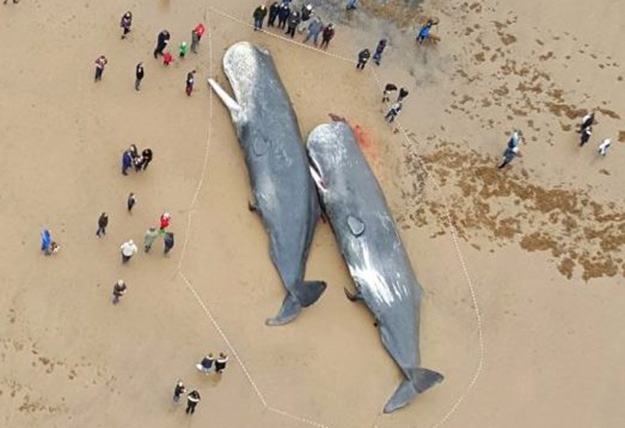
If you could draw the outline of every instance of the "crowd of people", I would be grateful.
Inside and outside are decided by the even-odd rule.
[[[291,0],[282,0],[281,2],[275,1],[268,7],[263,4],[259,5],[252,13],[255,31],[262,31],[266,16],[267,18],[267,28],[274,28],[286,30],[284,34],[293,39],[298,31],[301,33],[306,32],[303,43],[306,43],[312,39],[315,46],[318,46],[319,37],[321,37],[321,43],[320,48],[327,49],[330,42],[335,36],[335,26],[332,22],[324,23],[321,17],[315,14],[313,7],[310,3],[304,3],[299,10],[293,5]]]

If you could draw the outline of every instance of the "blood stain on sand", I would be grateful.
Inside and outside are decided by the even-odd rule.
[[[373,169],[377,169],[378,161],[379,158],[377,148],[374,144],[370,135],[364,128],[357,124],[351,122],[346,118],[330,113],[329,115],[332,120],[343,122],[350,126],[359,145],[365,157]]]

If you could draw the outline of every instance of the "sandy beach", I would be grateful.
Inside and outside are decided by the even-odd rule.
[[[311,1],[320,17],[336,23],[337,34],[326,53],[300,44],[304,35],[286,41],[280,31],[253,32],[251,15],[257,3],[247,0],[175,1],[24,0],[0,6],[0,35],[6,55],[0,70],[0,102],[3,155],[0,159],[0,222],[5,243],[0,250],[0,427],[173,427],[181,426],[302,428],[567,427],[620,428],[625,412],[618,401],[625,393],[624,349],[625,297],[625,174],[618,166],[625,153],[625,78],[623,44],[625,3],[611,1],[551,0],[453,2],[445,0],[362,0],[357,11],[345,12],[343,1]],[[352,282],[327,222],[317,226],[305,278],[328,281],[326,294],[288,326],[269,328],[263,322],[278,311],[285,291],[268,256],[268,237],[257,215],[249,212],[250,178],[227,111],[205,83],[209,76],[228,87],[220,64],[226,48],[243,39],[269,48],[294,107],[303,136],[335,114],[359,129],[361,145],[383,189],[424,292],[421,314],[421,357],[423,366],[442,372],[446,380],[392,415],[380,413],[402,376],[383,348],[367,307],[347,300],[342,289]],[[177,243],[167,258],[162,255],[162,241],[122,266],[118,247],[129,239],[142,244],[144,231],[169,211]],[[166,66],[151,56],[158,32],[169,30],[174,51],[199,21],[208,26],[197,53]],[[411,91],[396,125],[385,123],[380,87],[390,81]],[[132,144],[154,150],[154,159],[147,171],[121,175],[121,153]],[[177,378],[203,395],[192,418],[170,400]],[[206,353],[223,351],[231,357],[223,376],[200,374],[194,366]],[[366,47],[373,50],[381,37],[390,40],[381,65],[355,70],[357,52]],[[496,169],[511,131],[523,132],[520,154],[505,170]],[[580,148],[575,128],[590,109],[598,112],[590,144]],[[429,18],[438,18],[434,43],[415,45],[416,30]],[[40,250],[40,232],[46,226],[61,246],[60,253],[45,257]],[[120,40],[119,18],[129,9],[135,18],[128,40]],[[110,301],[113,284],[122,277],[129,290],[116,307]],[[101,82],[93,83],[94,60],[103,53],[109,60]],[[95,238],[98,216],[105,210],[111,219],[105,238]],[[134,66],[143,60],[146,74],[140,93],[134,90]],[[185,96],[185,76],[197,69],[194,95]],[[614,140],[606,158],[596,153],[602,139]],[[125,210],[128,192],[138,195],[132,215]]]

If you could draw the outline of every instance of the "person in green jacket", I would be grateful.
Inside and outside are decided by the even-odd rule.
[[[189,48],[186,42],[184,41],[180,43],[179,50],[179,54],[180,58],[184,58],[188,52],[189,50]]]
[[[150,250],[152,245],[159,234],[155,227],[151,227],[145,232],[144,239],[144,250],[146,253]]]

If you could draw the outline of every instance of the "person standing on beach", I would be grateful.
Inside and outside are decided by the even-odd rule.
[[[197,71],[193,70],[187,74],[186,81],[186,87],[185,91],[187,96],[191,96],[192,90],[193,92],[194,82],[194,75]]]
[[[267,14],[267,9],[265,5],[262,4],[256,8],[253,13],[254,25],[254,31],[258,31],[262,30],[263,23],[264,19]]]
[[[173,402],[178,405],[181,396],[186,392],[186,388],[184,385],[183,381],[179,379],[176,384],[173,395]]]
[[[132,13],[129,11],[123,15],[121,19],[120,26],[122,29],[123,33],[121,37],[121,39],[125,39],[127,35],[131,30],[132,20]]]
[[[120,246],[121,253],[122,257],[122,263],[124,264],[128,262],[137,252],[137,247],[134,243],[133,240],[129,240]]]
[[[409,95],[409,91],[405,88],[401,87],[403,88],[400,88],[397,99],[397,102],[401,102]]]
[[[108,62],[105,56],[101,54],[95,61],[96,68],[95,71],[95,80],[96,82],[101,80],[105,67],[106,66]]]
[[[365,67],[370,57],[370,52],[368,48],[365,48],[365,49],[358,53],[358,62],[356,68],[359,69],[364,70]]]
[[[333,38],[335,35],[334,23],[330,23],[327,27],[325,27],[322,33],[322,42],[320,46],[320,48],[324,49],[324,50],[328,49],[329,43]]]
[[[182,41],[179,47],[179,56],[181,59],[185,57],[189,50],[189,48],[186,42],[184,41]]]
[[[598,149],[598,153],[603,156],[606,156],[608,150],[611,146],[612,142],[611,139],[608,138],[603,140]]]
[[[498,166],[498,169],[501,169],[510,164],[517,154],[519,150],[518,146],[512,147],[508,146],[504,152],[503,155],[502,159],[502,163]]]
[[[158,232],[155,227],[151,227],[145,232],[144,237],[144,250],[147,254],[149,252],[155,240],[158,236]]]
[[[390,101],[390,96],[389,98],[390,93],[395,91],[397,90],[397,86],[391,83],[388,83],[385,87],[383,91],[383,95],[382,102],[384,103]]]
[[[125,150],[123,154],[122,159],[122,174],[124,175],[128,175],[127,170],[131,168],[133,164],[133,159],[129,150]]]
[[[279,19],[278,27],[281,29],[285,29],[286,25],[288,19],[291,14],[290,6],[286,3],[283,3],[280,7],[278,15],[278,21]]]
[[[420,44],[430,36],[430,31],[434,23],[432,20],[428,20],[425,25],[421,28],[417,36],[416,41]]]
[[[305,23],[309,21],[312,17],[313,13],[314,14],[312,5],[308,3],[309,4],[304,4],[301,9],[300,15],[301,17],[301,25],[299,31],[300,33],[304,31],[305,27]]]
[[[197,53],[197,48],[202,37],[205,32],[205,27],[203,23],[198,23],[194,29],[192,31],[192,37],[191,50],[193,53]]]
[[[170,34],[167,30],[163,30],[158,34],[156,47],[153,53],[155,59],[159,56],[157,55],[163,55],[163,53],[169,42],[170,38]]]
[[[164,233],[166,228],[167,229],[170,225],[171,219],[171,215],[167,212],[165,212],[160,218],[160,229],[161,233]]]
[[[290,16],[288,20],[288,26],[287,30],[285,34],[290,36],[292,39],[295,35],[295,33],[297,28],[301,21],[300,13],[296,11],[293,11]]]
[[[381,39],[378,44],[376,48],[376,50],[373,56],[373,59],[375,63],[379,66],[381,62],[382,56],[383,53],[387,45],[387,40],[385,39]]]
[[[192,390],[187,396],[187,403],[186,414],[193,414],[198,403],[200,402],[201,398],[199,392],[196,390]]]
[[[318,44],[318,39],[323,29],[323,23],[320,17],[316,16],[308,25],[308,31],[303,43],[305,43],[312,38],[315,46],[319,45]]]
[[[142,80],[144,76],[144,69],[143,64],[144,63],[140,62],[136,65],[136,69],[135,76],[136,76],[135,83],[135,90],[138,91],[140,90],[140,85]]]
[[[595,113],[594,112],[590,112],[582,118],[582,121],[580,127],[580,132],[587,128],[590,129],[594,123],[594,117]]]
[[[163,63],[165,66],[169,66],[173,61],[173,57],[170,51],[171,50],[166,50],[163,54]]]
[[[50,230],[46,229],[45,228],[42,232],[41,237],[41,249],[44,254],[49,254],[51,243],[52,241],[51,234]]]
[[[580,132],[580,147],[584,146],[589,140],[591,136],[592,132],[591,127],[585,127],[587,128],[583,128]]]
[[[205,374],[209,374],[215,360],[212,353],[209,353],[208,355],[203,358],[201,362],[196,364],[196,368]]]
[[[164,236],[164,255],[167,255],[174,245],[174,234],[171,232],[166,232]]]
[[[147,148],[142,151],[141,157],[142,155],[142,170],[146,170],[150,162],[152,161],[153,157],[153,153],[151,149]]]
[[[131,192],[128,197],[127,202],[127,208],[129,213],[131,213],[133,208],[136,203],[136,198],[135,194]]]
[[[97,237],[101,237],[106,234],[106,228],[108,225],[108,216],[104,211],[100,216],[98,220],[98,228],[96,234]]]
[[[390,123],[392,123],[402,110],[402,104],[398,102],[398,103],[393,104],[387,113],[385,117],[385,121],[386,120]]]
[[[123,280],[119,279],[114,285],[113,292],[112,304],[117,304],[122,296],[126,293],[127,287]]]
[[[215,361],[215,371],[217,374],[221,374],[222,372],[226,367],[227,361],[228,363],[228,358],[226,354],[222,352],[221,352],[218,357]]]
[[[279,13],[280,7],[279,3],[275,0],[271,5],[269,9],[269,14],[267,26],[270,27],[274,27],[274,25]]]
[[[143,160],[142,156],[138,154],[133,159],[133,163],[135,170],[135,172],[139,172],[142,170]]]

